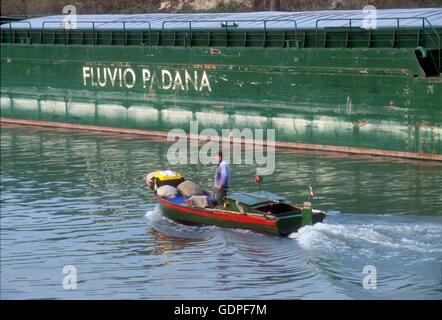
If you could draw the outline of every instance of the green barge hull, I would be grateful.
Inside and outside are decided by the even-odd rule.
[[[321,28],[321,21],[348,20],[329,18],[315,18],[314,27],[275,25],[264,21],[264,28],[252,27],[238,28],[242,21],[259,23],[254,20],[228,20],[218,28],[199,27],[196,23],[178,27],[166,20],[157,28],[149,22],[142,27],[131,28],[128,22],[122,27],[94,25],[91,17],[84,17],[92,26],[66,30],[40,19],[40,26],[33,19],[3,24],[1,30],[1,119],[11,121],[15,119],[44,123],[49,122],[164,132],[177,128],[189,131],[189,121],[198,121],[200,130],[207,128],[217,129],[272,128],[276,130],[276,140],[294,146],[333,147],[337,150],[376,150],[385,155],[405,155],[442,161],[442,90],[441,63],[442,9],[426,10],[439,14],[439,18],[421,17],[426,11],[419,12],[419,26],[405,24],[411,19],[403,14],[394,21],[396,28],[387,27],[369,30],[346,24]],[[278,18],[281,24],[297,20]],[[349,18],[350,24],[357,24],[358,18]],[[219,21],[212,17],[211,23]]]

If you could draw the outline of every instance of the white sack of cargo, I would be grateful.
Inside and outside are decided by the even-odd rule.
[[[191,207],[207,208],[211,208],[212,206],[212,205],[208,199],[208,196],[204,195],[203,196],[199,195],[193,195],[195,196],[191,196],[187,201],[186,199],[186,204]]]
[[[164,185],[160,187],[156,190],[158,196],[163,197],[171,198],[175,198],[177,194],[177,190],[175,187],[168,185]]]
[[[153,178],[155,177],[156,172],[152,172],[144,176],[144,179],[146,184],[149,188],[154,189],[154,182]]]
[[[181,195],[186,196],[201,195],[205,195],[205,194],[202,188],[197,184],[189,180],[186,180],[178,185],[177,188],[178,191]]]
[[[184,181],[184,177],[179,173],[171,170],[165,170],[161,171],[158,171],[152,172],[144,176],[144,179],[147,185],[150,189],[155,190],[159,187],[165,185],[170,185],[174,187],[177,187],[180,183]]]

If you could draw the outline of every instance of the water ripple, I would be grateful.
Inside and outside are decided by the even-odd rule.
[[[275,174],[264,180],[264,188],[287,196],[296,202],[302,202],[308,198],[308,185],[312,184],[319,195],[313,204],[328,211],[325,223],[303,228],[286,239],[245,230],[221,228],[214,226],[189,226],[166,219],[140,179],[147,172],[164,168],[168,145],[132,137],[124,137],[2,127],[1,141],[0,204],[1,299],[19,298],[78,299],[98,298],[193,299],[344,299],[441,298],[442,228],[440,166],[409,162],[386,162],[360,158],[330,158],[299,153],[277,154]],[[213,178],[213,165],[176,165],[189,178],[209,187]],[[256,189],[253,165],[234,165],[233,189]],[[64,265],[75,265],[78,273],[78,290],[72,291],[62,289]],[[374,265],[378,271],[377,290],[365,290],[362,285],[364,265]]]

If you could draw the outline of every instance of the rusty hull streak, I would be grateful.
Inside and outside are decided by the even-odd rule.
[[[408,152],[375,149],[337,146],[314,144],[309,144],[297,142],[288,142],[276,141],[273,146],[282,149],[293,149],[312,150],[343,153],[358,155],[383,156],[398,158],[403,158],[421,160],[442,161],[442,154],[436,154]],[[124,134],[152,137],[160,137],[166,139],[169,133],[160,131],[119,128],[65,123],[45,121],[25,120],[6,118],[0,118],[0,123],[43,127],[69,129],[102,132]],[[213,136],[192,135],[187,133],[186,138],[193,140],[202,140],[207,141],[210,139],[215,142],[223,139]],[[241,139],[241,143],[247,145],[253,144],[263,146],[269,146],[266,141],[256,141],[248,139]],[[232,142],[230,138],[226,141]]]

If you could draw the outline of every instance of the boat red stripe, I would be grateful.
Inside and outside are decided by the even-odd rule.
[[[178,205],[176,205],[161,198],[157,198],[161,203],[169,207],[188,213],[200,215],[215,218],[222,220],[234,221],[239,222],[256,224],[261,225],[265,225],[275,227],[276,225],[276,221],[267,219],[264,217],[255,217],[243,214],[237,214],[221,212],[210,212],[199,210],[194,209]]]

